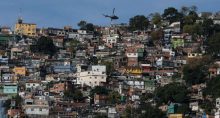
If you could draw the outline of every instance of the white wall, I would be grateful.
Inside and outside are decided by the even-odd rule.
[[[29,106],[25,108],[25,114],[30,115],[49,115],[49,107],[47,108],[41,108],[40,106],[38,107],[35,106],[31,107],[33,106]]]
[[[82,72],[78,71],[77,76],[77,84],[84,85],[82,84],[86,84],[86,85],[94,87],[95,86],[99,86],[101,82],[106,82],[106,76],[107,78],[106,71],[106,66],[102,66],[98,65],[96,66],[92,66],[92,70]]]

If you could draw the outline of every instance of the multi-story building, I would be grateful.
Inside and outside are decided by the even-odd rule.
[[[18,90],[18,88],[17,84],[12,83],[8,83],[4,85],[3,88],[3,93],[6,94],[17,94]]]
[[[38,118],[44,118],[48,117],[49,113],[49,106],[48,102],[45,98],[44,96],[37,96],[32,100],[33,99],[29,100],[29,102],[24,104],[23,106],[24,112],[27,116],[30,116]]]
[[[77,68],[77,84],[90,86],[92,87],[99,86],[102,82],[106,82],[106,76],[107,78],[106,71],[106,66],[102,65],[95,65],[84,67],[86,66],[78,65]]]
[[[25,76],[26,74],[26,68],[24,67],[14,67],[13,71],[16,75],[20,75]]]
[[[36,26],[37,28],[36,24],[30,23],[23,23],[23,20],[20,18],[19,18],[17,23],[15,25],[15,34],[20,35],[24,35],[32,37],[36,36],[36,28],[37,30]]]

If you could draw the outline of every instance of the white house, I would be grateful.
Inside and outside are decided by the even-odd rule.
[[[107,36],[106,39],[107,44],[108,44],[112,45],[117,43],[118,36]]]
[[[126,82],[130,87],[140,89],[144,89],[145,88],[144,83],[144,81],[139,81],[129,80],[131,81],[126,81]]]
[[[202,54],[200,53],[188,53],[188,58],[189,58],[202,57]]]
[[[82,66],[80,65],[78,65],[77,68],[77,84],[79,84],[83,86],[83,85],[87,85],[93,87],[98,86],[101,84],[99,83],[106,82],[106,76],[107,78],[106,71],[106,66],[104,65],[96,65],[88,66],[87,69],[84,70]]]
[[[27,115],[36,116],[40,116],[38,117],[43,116],[48,116],[49,114],[49,106],[48,101],[45,100],[45,97],[41,96],[43,97],[36,97],[33,101],[28,103],[29,104],[26,104],[23,106],[25,114]]]
[[[33,90],[41,86],[41,85],[40,81],[35,81],[31,80],[25,83],[27,84],[25,84],[26,90],[30,89],[28,90]]]

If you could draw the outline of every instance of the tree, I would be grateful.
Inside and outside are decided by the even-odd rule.
[[[205,80],[208,75],[208,68],[213,62],[212,57],[208,55],[204,55],[204,56],[200,58],[196,58],[190,59],[188,60],[188,64],[186,64],[183,68],[183,78],[189,86],[190,85],[199,84],[205,82]]]
[[[106,97],[109,93],[109,90],[106,88],[102,86],[96,86],[90,91],[90,95],[89,95],[91,100],[93,100],[96,93],[97,94],[102,95],[106,95]],[[94,101],[90,102],[93,103],[93,102]]]
[[[198,24],[194,24],[192,25],[184,25],[183,28],[183,32],[185,33],[189,33],[191,35],[201,35],[202,33],[202,26]]]
[[[87,23],[86,21],[82,20],[77,24],[79,26],[81,30],[94,31],[94,25],[91,23]]]
[[[16,103],[14,107],[20,107],[22,102],[22,98],[18,95],[15,96],[11,98],[13,99],[9,99],[4,102],[3,106],[3,108],[4,106],[7,111],[11,106],[11,101],[14,100],[15,100],[15,104]]]
[[[211,55],[212,53],[212,56],[218,56],[220,53],[220,39],[219,41],[220,37],[220,33],[217,33],[213,35],[208,39],[208,47],[209,45],[208,51]]]
[[[143,15],[139,15],[135,16],[131,18],[130,18],[129,22],[130,28],[132,31],[137,30],[143,30],[147,29],[147,28],[149,24],[149,20]]]
[[[157,41],[162,39],[163,35],[163,30],[159,29],[160,30],[152,31],[151,33],[151,37],[153,41]]]
[[[75,57],[77,49],[77,48],[80,43],[77,39],[73,39],[75,40],[71,40],[70,43],[70,52],[72,53],[73,57]]]
[[[34,45],[29,49],[33,52],[35,52],[39,53],[48,54],[51,56],[53,56],[56,52],[57,51],[56,47],[53,43],[53,40],[52,39],[48,37],[43,36],[41,37],[37,40],[36,45]]]
[[[198,9],[197,6],[193,5],[190,7],[190,11],[197,12]]]
[[[169,8],[165,9],[163,14],[162,15],[163,19],[167,20],[167,22],[168,20],[170,24],[171,23],[176,22],[181,20],[183,15],[182,14],[178,12],[178,10],[173,7],[167,7]]]
[[[190,8],[185,6],[182,6],[180,10],[181,13],[186,16],[186,14],[187,16],[190,10]]]
[[[156,26],[161,25],[162,18],[160,14],[157,12],[149,15],[153,18],[151,20],[153,24],[158,25]]]
[[[158,101],[157,99],[158,105],[159,105],[163,103],[167,104],[168,102],[181,103],[185,103],[187,100],[187,96],[188,92],[187,87],[178,83],[170,83],[172,84],[168,84],[162,87],[160,87],[155,90],[155,94],[158,99]]]
[[[108,61],[104,61],[102,60],[101,64],[106,66],[106,71],[107,75],[109,75],[113,72],[111,71],[115,71],[114,70],[113,62]]]
[[[204,31],[203,34],[207,36],[211,36],[213,33],[213,26],[214,24],[212,19],[204,19],[202,24],[203,30]]]
[[[82,20],[77,24],[80,28],[81,29],[85,29],[87,22],[83,20]]]
[[[197,13],[193,11],[190,11],[189,14],[184,17],[183,22],[185,24],[191,24],[191,25],[195,23],[198,18],[199,18]]]
[[[108,99],[111,104],[120,103],[120,98],[121,98],[120,94],[116,91],[111,91],[108,96]]]
[[[95,115],[94,118],[108,118],[106,114],[101,114],[99,113]]]
[[[215,102],[213,101],[211,101],[207,99],[205,99],[202,103],[201,102],[199,106],[203,109],[204,109],[204,112],[210,114],[211,114],[212,110],[215,109]]]
[[[125,112],[123,114],[124,117],[122,118],[133,118],[132,115],[134,114],[132,114],[135,110],[135,109],[129,106],[127,108],[126,106]]]
[[[162,111],[157,108],[153,107],[149,104],[144,104],[143,106],[142,104],[141,112],[143,109],[144,113],[142,114],[141,114],[140,118],[166,118],[166,116]]]
[[[192,85],[199,84],[205,82],[205,78],[208,74],[208,62],[209,64],[208,60],[207,63],[204,59],[206,58],[202,59],[197,59],[191,60],[191,62],[190,63],[185,65],[183,69],[183,79],[186,81],[187,85]]]
[[[97,86],[90,91],[90,96],[94,96],[94,94],[108,95],[109,94],[109,90],[104,87],[100,86]]]
[[[88,31],[94,31],[94,29],[95,29],[93,24],[91,23],[87,23],[85,29]]]
[[[188,104],[182,103],[184,104],[179,105],[175,105],[176,111],[175,109],[175,113],[178,113],[185,114],[190,112],[190,109]]]
[[[194,6],[189,7],[183,6],[181,7],[180,12],[181,13],[185,16],[189,15],[191,11],[192,12],[196,13],[198,8],[197,7],[193,5]]]
[[[84,99],[82,92],[79,90],[75,89],[74,91],[66,91],[64,92],[64,96],[69,99],[73,99],[75,101],[80,102],[78,101],[83,101]]]
[[[215,99],[220,97],[220,76],[218,76],[214,78],[207,82],[207,87],[205,88],[203,93],[205,97],[206,96],[208,95],[213,96],[211,97]]]

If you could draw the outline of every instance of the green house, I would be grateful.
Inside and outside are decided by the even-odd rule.
[[[3,86],[3,93],[6,94],[17,94],[18,90],[17,92],[18,88],[17,84],[7,84]]]
[[[144,49],[143,48],[139,48],[138,50],[137,48],[138,56],[139,57],[143,57],[144,51]]]
[[[172,40],[171,38],[172,48],[176,49],[175,48],[179,47],[183,47],[184,45],[184,39],[180,38],[173,38]]]
[[[9,35],[2,35],[1,33],[0,38],[0,44],[7,44],[9,41],[13,36]]]

